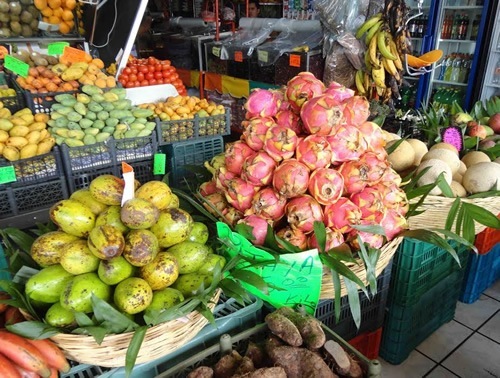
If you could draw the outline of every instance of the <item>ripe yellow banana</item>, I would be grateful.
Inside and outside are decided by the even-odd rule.
[[[364,76],[363,79],[364,83],[364,87],[368,93],[370,91],[371,85],[372,83],[370,74],[368,72],[364,72]]]
[[[397,49],[397,47],[395,42],[392,38],[389,42],[389,46],[392,53],[396,58],[394,61],[394,63],[397,69],[399,70],[403,70],[403,66],[401,58]]]
[[[373,16],[364,22],[361,26],[357,31],[355,37],[360,40],[364,33],[365,33],[374,25],[381,20],[382,16],[382,13],[378,13]]]
[[[359,95],[363,96],[366,95],[366,90],[364,86],[363,79],[364,74],[362,70],[357,70],[355,77],[355,81],[356,87],[358,91]]]
[[[377,33],[377,43],[378,49],[383,57],[384,57],[391,60],[395,60],[396,58],[391,52],[387,44],[386,39],[389,41],[390,37],[390,34],[382,30]]]
[[[400,78],[400,76],[398,71],[394,63],[395,62],[384,57],[382,57],[382,63],[386,71],[392,76],[394,76],[398,81]]]
[[[368,46],[371,40],[376,34],[380,29],[380,28],[383,24],[383,21],[378,21],[375,25],[370,28],[366,34],[365,39],[366,46],[367,44]]]
[[[367,51],[369,50],[365,51],[364,60],[365,66],[367,71],[371,71],[372,65],[371,63],[369,51]]]
[[[372,76],[375,83],[377,87],[386,88],[385,79],[385,70],[383,66],[379,67],[381,68],[372,68]]]
[[[368,47],[368,49],[370,61],[373,67],[378,69],[381,67],[381,63],[379,58],[378,57],[377,52],[378,54],[377,43],[377,38],[372,38]]]

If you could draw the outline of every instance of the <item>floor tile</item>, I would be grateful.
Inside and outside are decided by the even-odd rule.
[[[445,358],[448,354],[468,337],[474,331],[455,321],[451,321],[442,326],[416,348],[419,351],[433,360],[438,362]]]
[[[490,338],[499,343],[500,343],[500,311],[498,311],[493,318],[489,320],[486,324],[479,329],[478,332]]]
[[[479,327],[500,308],[500,302],[488,297],[482,295],[474,304],[467,304],[460,302],[457,303],[457,308],[455,314],[455,320],[475,330]]]
[[[463,377],[486,378],[500,377],[500,348],[500,344],[494,342],[481,335],[476,333],[460,346],[452,355],[442,362],[442,365],[457,374]]]
[[[455,378],[460,377],[441,366],[438,366],[430,373],[427,375],[425,375],[425,378]]]
[[[484,294],[488,295],[488,296],[500,301],[500,280],[497,280],[491,287],[484,291]]]
[[[402,364],[398,365],[392,365],[388,363],[382,359],[379,359],[382,365],[382,377],[387,378],[400,378],[404,375],[405,378],[420,378],[424,376],[436,363],[434,362],[417,351],[413,350],[409,356]]]

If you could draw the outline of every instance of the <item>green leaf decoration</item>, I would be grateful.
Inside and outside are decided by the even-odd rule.
[[[302,252],[302,250],[296,246],[292,244],[288,241],[284,239],[279,237],[280,236],[275,235],[275,238],[277,242],[284,250],[285,251],[289,253],[297,253]]]
[[[314,220],[313,227],[314,235],[315,235],[318,247],[320,253],[324,253],[326,249],[326,228],[323,222],[315,221]]]
[[[236,279],[240,280],[249,284],[257,288],[265,294],[267,295],[269,294],[268,287],[265,281],[260,276],[253,272],[248,270],[244,270],[240,269],[232,272],[232,276]]]
[[[253,234],[253,227],[243,223],[240,223],[235,226],[235,231],[247,239],[251,241],[253,241],[255,238]]]
[[[125,360],[126,362],[125,366],[125,370],[126,378],[130,377],[130,376],[135,365],[136,360],[148,328],[147,326],[142,326],[135,331],[127,349]]]
[[[358,262],[353,255],[351,250],[348,244],[346,243],[342,243],[341,245],[334,247],[326,252],[329,256],[338,260],[347,262],[357,264]]]
[[[443,172],[438,175],[438,176],[436,180],[437,185],[441,190],[444,196],[448,197],[449,198],[453,198],[455,197],[451,188],[444,178],[444,174]]]
[[[347,278],[357,284],[364,292],[368,297],[368,294],[365,285],[355,274],[355,273],[340,261],[337,260],[331,256],[324,254],[320,254],[320,258],[324,265],[334,270],[339,274]]]
[[[280,251],[280,247],[278,243],[277,242],[274,231],[271,225],[268,224],[266,236],[264,244],[269,248],[274,251],[275,254],[277,252],[275,251]]]
[[[464,149],[467,150],[472,149],[476,149],[478,145],[480,140],[479,137],[467,137],[469,138],[464,138]]]
[[[29,254],[31,249],[31,245],[32,245],[35,239],[23,231],[18,229],[8,227],[10,228],[4,228],[2,233],[4,238],[6,237],[10,239],[23,251]]]
[[[492,213],[488,210],[472,203],[463,202],[462,206],[467,214],[473,219],[481,224],[491,228],[500,229],[500,219],[496,215]]]
[[[341,308],[341,283],[339,274],[335,271],[336,270],[331,269],[333,288],[334,286],[334,305],[335,317],[337,324],[340,320]]]
[[[117,310],[107,302],[103,300],[92,294],[92,306],[94,315],[96,318],[96,320],[108,329],[109,329],[109,333],[120,333],[127,332],[131,331],[139,326],[139,325],[119,311]]]
[[[95,339],[96,343],[100,345],[106,335],[107,330],[103,327],[95,326],[88,326],[84,327],[80,327],[73,330],[72,333],[75,334],[89,335],[93,337]]]
[[[383,227],[379,225],[352,225],[351,227],[359,231],[385,236],[385,231]]]
[[[223,291],[226,296],[234,298],[241,304],[245,303],[245,300],[249,298],[247,293],[239,283],[230,278],[225,278],[219,282],[219,286]]]
[[[459,198],[456,198],[452,205],[448,214],[447,217],[445,224],[445,229],[450,230],[452,228],[454,220],[455,220],[459,210],[461,202]]]
[[[374,295],[377,293],[377,285],[376,266],[381,253],[379,249],[370,248],[368,251],[358,234],[358,242],[360,246],[359,254],[365,266],[366,270],[367,279],[369,286],[371,294]]]
[[[406,230],[401,233],[400,236],[413,238],[422,241],[433,244],[445,250],[452,255],[453,258],[459,263],[461,263],[456,252],[448,243],[448,242],[435,232],[435,231],[419,229],[417,230]]]
[[[350,310],[355,324],[358,329],[360,328],[361,320],[361,309],[358,290],[356,284],[344,276],[344,283],[346,287],[348,298]]]
[[[493,191],[490,191],[474,194],[467,197],[468,199],[483,198],[487,198],[491,197],[500,196],[500,191],[495,190],[491,190]]]
[[[32,339],[43,339],[51,337],[56,335],[60,333],[58,329],[47,324],[39,321],[24,321],[16,324],[5,326],[8,330],[21,336]]]
[[[213,222],[215,223],[218,222],[218,219],[195,200],[193,199],[193,195],[190,195],[179,189],[171,188],[172,192],[187,202],[197,210]],[[195,195],[195,198],[206,204],[216,211],[217,211],[210,202],[206,201],[201,195]],[[219,213],[222,218],[223,215]]]
[[[464,238],[472,243],[474,242],[475,238],[475,233],[474,220],[470,215],[470,214],[465,211],[464,212],[463,225],[462,230],[462,234]]]
[[[94,326],[98,325],[86,314],[81,312],[74,312],[75,320],[79,327],[87,327]]]

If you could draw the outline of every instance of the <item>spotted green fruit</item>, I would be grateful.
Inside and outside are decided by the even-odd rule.
[[[69,199],[70,200],[62,200],[54,204],[49,211],[51,220],[63,231],[71,235],[79,237],[87,237],[90,231],[94,228],[96,215],[86,206],[78,201]]]
[[[52,231],[38,237],[33,243],[31,247],[30,254],[34,261],[42,267],[57,264],[59,264],[62,251],[65,249],[65,245],[78,239],[78,237],[69,234],[62,231]]]
[[[179,271],[176,258],[172,254],[164,252],[160,252],[152,262],[140,268],[140,276],[145,280],[146,280],[153,290],[158,290],[163,289],[173,284],[179,275]]]
[[[100,259],[110,259],[121,255],[125,246],[125,240],[120,230],[110,225],[96,226],[90,233],[87,241],[89,249],[94,255]]]
[[[212,280],[212,276],[208,275],[201,275],[197,273],[192,273],[181,275],[178,278],[172,286],[172,288],[179,290],[185,298],[188,298],[198,294],[203,290],[210,286]]]
[[[75,275],[92,272],[98,269],[100,259],[93,254],[88,247],[86,240],[81,239],[68,243],[64,248],[61,255],[60,262],[61,266],[68,272]]]
[[[154,233],[157,238],[161,248],[167,248],[183,241],[186,240],[193,226],[193,220],[190,214],[181,209],[175,208],[168,208],[161,211],[158,220],[149,230]]]
[[[75,317],[73,311],[66,309],[58,302],[52,305],[47,311],[45,315],[45,321],[50,325],[56,327],[62,327],[66,328],[67,327],[76,326]]]
[[[67,283],[60,297],[60,302],[63,308],[74,311],[88,313],[92,312],[92,294],[105,301],[109,301],[111,297],[111,288],[99,279],[98,275],[93,272],[91,273],[87,273],[76,276]]]
[[[123,233],[125,233],[129,230],[127,226],[125,226],[121,220],[121,206],[111,206],[98,215],[95,225],[96,226],[110,225],[116,228]]]
[[[185,241],[172,246],[166,251],[170,253],[177,259],[180,274],[184,274],[196,272],[201,266],[209,254],[209,249],[206,245],[194,242],[189,241]]]
[[[168,309],[183,301],[184,301],[184,295],[178,290],[169,287],[162,290],[154,291],[153,298],[151,303],[146,310],[147,312],[153,310],[159,311],[163,310]]]
[[[187,240],[189,241],[196,242],[201,244],[205,244],[207,241],[209,237],[209,233],[208,228],[204,223],[198,222],[194,222],[193,225],[192,229],[189,235]]]
[[[30,299],[44,303],[54,303],[58,302],[60,296],[68,282],[72,280],[74,276],[66,271],[61,265],[57,264],[56,265],[52,265],[41,270],[29,278],[25,286],[25,290],[26,294]]]
[[[134,268],[123,256],[119,256],[112,259],[106,260],[101,260],[99,264],[98,271],[98,275],[101,280],[108,285],[115,285],[124,280],[132,276],[134,272]]]
[[[140,278],[134,277],[130,277],[121,282],[116,286],[114,294],[114,302],[118,309],[128,314],[136,314],[146,309],[151,303],[153,296],[153,291],[146,281]]]
[[[226,262],[226,259],[222,256],[215,254],[209,254],[206,259],[198,270],[197,273],[202,274],[212,275],[216,266],[218,266],[220,270],[221,269],[225,266]]]

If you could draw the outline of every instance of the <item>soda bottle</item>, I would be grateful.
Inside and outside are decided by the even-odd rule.
[[[458,39],[458,36],[461,19],[460,21],[460,16],[457,12],[457,14],[455,14],[453,24],[452,26],[451,39]]]
[[[441,80],[440,81],[444,80],[444,76],[446,67],[445,68],[445,63],[449,57],[449,55],[446,55],[443,64],[441,66],[439,75],[437,80]]]
[[[439,88],[435,90],[432,99],[433,97],[433,103],[435,107],[440,108],[441,106],[441,94],[442,88]]]
[[[467,39],[466,38],[468,29],[469,21],[468,15],[464,14],[462,14],[458,32],[458,39],[463,40]]]
[[[476,40],[478,35],[480,20],[480,15],[476,15],[476,17],[472,24],[471,34],[470,39],[472,40]]]
[[[452,66],[450,81],[457,82],[459,81],[460,69],[461,69],[462,61],[461,55],[457,55],[457,56],[454,60]]]
[[[445,63],[445,71],[443,79],[445,81],[449,81],[451,80],[452,68],[453,62],[455,58],[455,54],[451,54]]]

